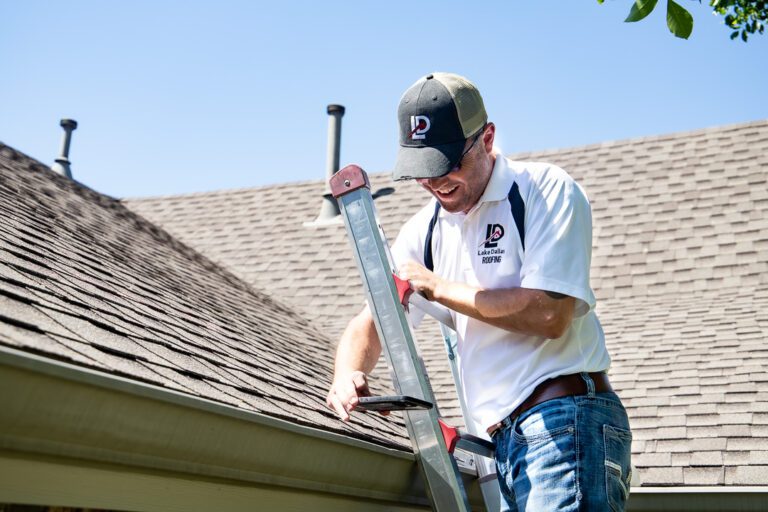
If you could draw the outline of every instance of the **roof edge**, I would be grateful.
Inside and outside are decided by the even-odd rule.
[[[426,502],[421,478],[414,478],[415,464],[413,454],[333,433],[246,411],[150,385],[101,373],[0,346],[0,388],[16,390],[0,396],[0,449],[36,457],[71,458],[87,462],[125,465],[143,470],[180,472],[200,477],[235,479],[242,482],[282,486],[296,489],[371,499],[415,503]]]

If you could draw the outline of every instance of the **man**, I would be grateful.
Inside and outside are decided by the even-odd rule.
[[[404,93],[399,106],[400,146],[393,179],[415,179],[434,199],[405,224],[391,250],[402,278],[409,280],[414,289],[451,310],[458,338],[457,353],[463,396],[478,431],[486,431],[496,446],[496,463],[504,510],[622,510],[629,491],[631,437],[627,416],[605,373],[610,363],[589,282],[591,255],[591,210],[584,191],[561,169],[550,164],[508,161],[494,146],[495,125],[488,122],[483,100],[473,84],[459,75],[435,72],[419,80]],[[368,307],[350,322],[339,344],[328,403],[345,422],[361,396],[368,394],[366,376],[374,367],[382,349]]]

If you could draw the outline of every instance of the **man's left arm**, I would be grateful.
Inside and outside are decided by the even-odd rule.
[[[485,289],[460,282],[446,281],[414,261],[400,268],[401,277],[410,280],[414,288],[434,300],[460,313],[506,330],[553,339],[562,337],[570,326],[574,317],[586,314],[594,305],[594,296],[589,285],[592,239],[591,209],[585,193],[565,171],[556,166],[548,165],[537,170],[525,201],[525,249],[520,274],[520,288]]]
[[[484,289],[457,282],[445,280],[416,262],[410,261],[399,269],[400,278],[409,280],[414,290],[423,293],[429,300],[433,300],[459,313],[509,331],[555,339],[561,337],[569,327],[573,318],[576,300],[572,297],[562,294],[548,291],[522,288]]]

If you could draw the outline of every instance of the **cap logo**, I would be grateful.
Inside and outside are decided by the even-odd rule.
[[[411,127],[410,138],[414,140],[418,140],[425,139],[426,133],[431,127],[431,123],[428,117],[421,115],[415,116],[410,116],[410,121]]]

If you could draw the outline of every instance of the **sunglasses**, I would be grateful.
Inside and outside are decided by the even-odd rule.
[[[473,140],[469,147],[463,152],[459,158],[457,163],[450,168],[452,169],[448,172],[454,172],[460,170],[462,167],[462,163],[464,158],[473,148],[477,142],[477,141],[484,132],[485,130],[485,126],[473,139]]]

